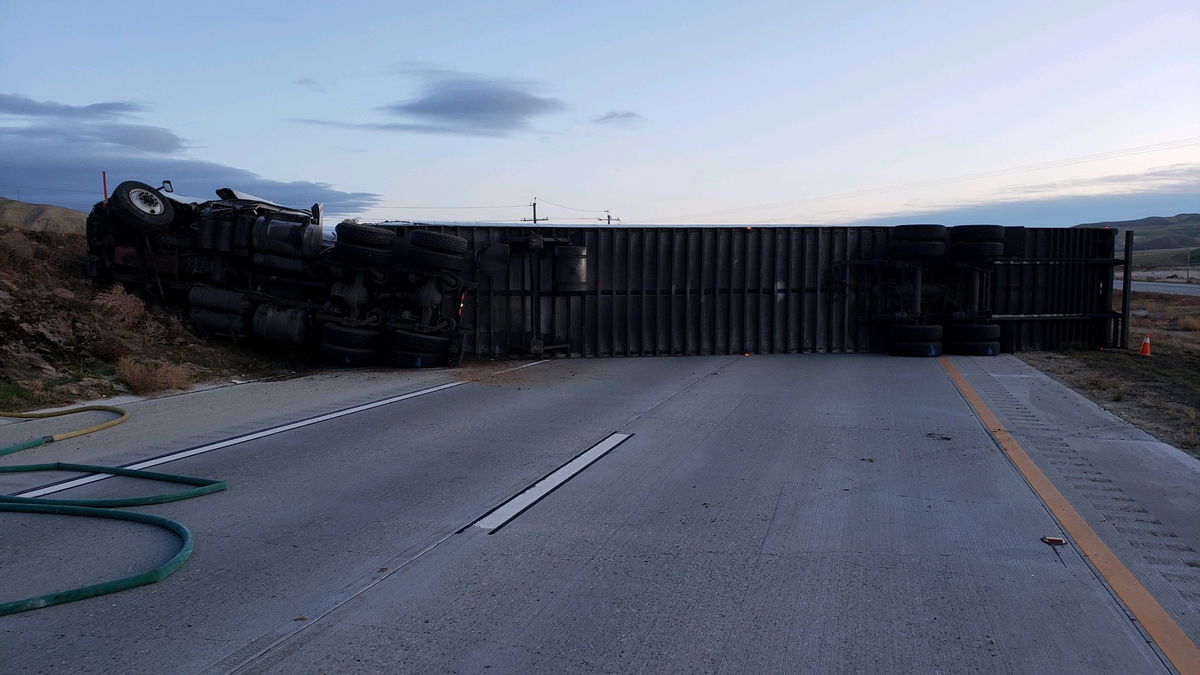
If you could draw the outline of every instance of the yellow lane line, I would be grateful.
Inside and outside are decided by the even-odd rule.
[[[940,362],[954,384],[1028,483],[1073,540],[1084,555],[1128,608],[1173,666],[1182,674],[1200,673],[1200,649],[1093,529],[1034,462],[968,383],[947,357],[941,357]]]

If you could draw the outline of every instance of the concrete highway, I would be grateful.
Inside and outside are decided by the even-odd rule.
[[[128,403],[131,420],[108,431],[0,458],[0,465],[63,461],[126,466],[159,457],[152,470],[228,480],[224,493],[133,510],[170,517],[193,531],[196,551],[173,577],[117,594],[0,617],[0,670],[7,672],[227,673],[386,672],[989,672],[1152,673],[1190,670],[1200,624],[1200,462],[1122,422],[1013,357],[910,359],[865,354],[569,360],[430,371],[345,371]],[[161,564],[179,547],[174,536],[135,523],[0,512],[0,602],[134,573]],[[124,477],[29,492],[79,474],[0,475],[0,492],[76,498],[162,492],[173,487]],[[0,446],[88,423],[89,418],[0,424]]]
[[[1200,297],[1200,284],[1165,283],[1134,281],[1131,284],[1132,290],[1136,292],[1143,292],[1162,293],[1179,295],[1196,296]],[[1116,290],[1123,288],[1123,283],[1120,279],[1114,282]]]

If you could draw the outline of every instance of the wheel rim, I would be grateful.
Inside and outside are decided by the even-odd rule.
[[[151,191],[139,188],[135,188],[129,191],[129,199],[134,208],[148,215],[161,215],[164,211],[164,205],[162,200],[155,194]]]

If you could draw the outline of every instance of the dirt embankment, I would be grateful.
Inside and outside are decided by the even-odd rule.
[[[142,300],[119,287],[97,288],[85,276],[82,219],[48,220],[44,214],[28,221],[0,222],[0,410],[22,410],[100,398],[126,392],[142,394],[190,387],[193,382],[278,373],[287,366],[266,356],[231,344],[209,343],[196,336],[174,316],[146,306]]]
[[[1161,439],[1200,457],[1200,297],[1151,293],[1132,293],[1131,350],[1029,352],[1018,354],[1021,358],[1083,394],[1103,407]],[[1148,358],[1138,355],[1144,335],[1150,335],[1152,356]]]

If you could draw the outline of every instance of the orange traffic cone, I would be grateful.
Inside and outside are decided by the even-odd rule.
[[[1150,335],[1146,334],[1143,339],[1142,345],[1140,351],[1140,355],[1144,357],[1152,357],[1151,348]]]

